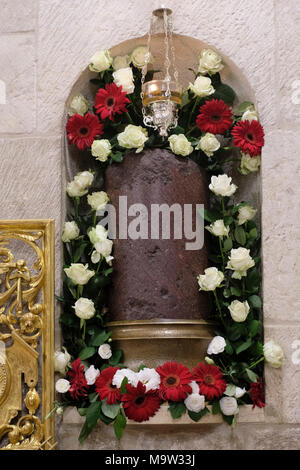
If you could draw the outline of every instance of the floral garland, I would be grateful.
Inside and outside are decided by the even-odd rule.
[[[82,151],[82,158],[88,169],[97,163],[97,169],[79,172],[67,186],[67,194],[73,204],[63,231],[65,274],[62,297],[56,297],[64,305],[60,320],[62,329],[64,350],[55,352],[55,367],[64,377],[56,381],[56,390],[63,395],[61,401],[55,403],[54,410],[61,415],[66,406],[75,406],[80,415],[87,417],[79,438],[83,442],[99,420],[106,424],[113,423],[117,438],[121,438],[128,418],[139,422],[146,421],[157,412],[164,402],[168,402],[171,416],[175,419],[187,412],[192,420],[198,421],[210,411],[206,405],[212,405],[211,413],[221,413],[225,421],[234,426],[239,408],[243,403],[264,408],[263,360],[274,367],[280,367],[283,359],[282,349],[273,340],[263,345],[260,288],[260,233],[253,219],[257,212],[248,202],[234,203],[232,199],[238,188],[224,171],[239,162],[238,171],[244,176],[259,170],[264,139],[264,132],[253,104],[248,102],[243,103],[233,112],[235,92],[221,80],[220,72],[224,67],[221,57],[210,49],[202,51],[195,79],[184,92],[177,128],[171,130],[168,139],[164,140],[152,130],[143,128],[142,105],[140,96],[141,70],[145,63],[146,47],[137,47],[130,56],[112,58],[107,50],[98,52],[92,57],[89,68],[98,75],[90,81],[95,90],[93,112],[89,112],[89,104],[82,95],[74,96],[71,102],[66,130],[69,143]],[[154,370],[141,365],[137,373],[123,366],[122,351],[112,349],[110,333],[105,326],[108,320],[107,295],[113,269],[113,242],[108,238],[106,229],[99,223],[109,197],[99,185],[108,165],[121,162],[129,151],[155,147],[168,148],[176,155],[191,159],[204,168],[211,177],[209,188],[212,193],[210,208],[203,215],[208,224],[206,228],[211,234],[210,267],[198,276],[199,288],[213,297],[212,319],[216,325],[215,336],[208,347],[206,361],[195,366],[193,371],[175,362],[167,362]],[[152,79],[153,74],[149,71],[146,80]],[[86,209],[86,200],[91,210]]]

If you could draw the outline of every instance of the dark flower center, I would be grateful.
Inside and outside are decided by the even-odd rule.
[[[204,379],[205,384],[210,385],[214,383],[213,377],[209,375],[207,375]]]
[[[145,399],[145,398],[144,396],[140,396],[136,398],[135,403],[137,405],[142,405],[144,403]]]
[[[107,106],[112,107],[114,104],[114,99],[113,97],[109,97],[107,101]]]
[[[174,377],[168,377],[166,381],[168,385],[174,385],[177,381],[178,380]]]
[[[86,127],[81,127],[79,130],[80,134],[82,135],[86,135],[88,132],[88,128]]]
[[[221,121],[221,115],[217,114],[213,114],[211,117],[213,121],[217,122]]]
[[[254,138],[252,134],[248,133],[247,135],[247,139],[251,141],[252,143],[254,140]]]

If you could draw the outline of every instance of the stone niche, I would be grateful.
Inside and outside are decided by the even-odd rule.
[[[168,360],[175,360],[191,367],[205,358],[207,346],[212,336],[212,326],[209,321],[210,307],[209,296],[199,291],[196,277],[208,266],[208,250],[207,243],[200,251],[189,251],[184,249],[185,239],[179,240],[142,240],[118,239],[114,240],[114,285],[111,289],[109,302],[110,316],[109,327],[112,331],[112,338],[116,346],[124,350],[124,363],[135,370],[141,362],[154,367]],[[202,204],[207,205],[209,197],[205,173],[191,160],[177,157],[167,150],[144,150],[141,154],[129,153],[121,164],[113,164],[107,169],[104,187],[118,212],[119,196],[127,196],[128,207],[134,203],[141,203],[149,209],[151,204]],[[194,75],[188,68],[197,69],[197,62],[201,50],[210,46],[198,40],[183,35],[174,35],[175,52],[180,82],[184,87],[194,80]],[[222,54],[225,66],[222,72],[223,81],[234,88],[240,101],[250,100],[255,103],[254,95],[247,81],[233,62]],[[82,160],[82,154],[75,148],[65,144],[67,180],[71,180],[78,171],[95,166],[95,160],[87,154],[86,158]],[[238,198],[241,202],[244,196],[256,206],[260,207],[258,178],[249,176],[246,184],[244,178],[239,186]],[[86,69],[81,75],[72,90],[66,103],[66,113],[72,97],[81,91],[88,99],[92,108],[93,98],[93,90],[88,80],[96,75]],[[123,42],[110,50],[112,56],[129,54],[137,45],[145,45],[147,41],[144,36]],[[161,60],[160,36],[153,36],[154,60]],[[227,172],[233,175],[235,182],[239,183],[240,175],[229,167]],[[95,183],[103,189],[103,180]]]

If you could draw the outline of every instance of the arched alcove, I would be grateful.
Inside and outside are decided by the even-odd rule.
[[[198,63],[201,50],[213,47],[206,43],[194,38],[182,35],[174,34],[174,43],[176,62],[179,74],[179,81],[185,89],[190,82],[194,82],[194,74],[189,68],[196,70],[198,69]],[[219,51],[225,66],[221,73],[222,81],[232,87],[236,92],[237,97],[234,106],[237,108],[239,104],[245,101],[252,101],[255,105],[255,94],[246,78],[234,61],[227,57]],[[236,196],[236,200],[241,201],[246,200],[251,202],[255,207],[260,208],[260,178],[257,173],[250,175],[246,178],[239,174],[239,172],[229,166],[228,173],[232,175],[235,182],[239,186],[239,190]],[[87,154],[87,158],[83,161],[81,152],[74,146],[69,146],[65,137],[65,159],[66,177],[67,181],[71,181],[76,173],[89,167],[92,169],[95,164],[95,160]],[[71,90],[65,105],[65,109],[63,125],[65,127],[69,105],[72,99],[76,94],[81,93],[86,97],[92,110],[94,99],[94,95],[96,91],[95,86],[90,84],[89,80],[97,75],[90,71],[88,66],[81,74]],[[147,41],[146,35],[141,37],[129,39],[111,48],[110,51],[112,57],[116,56],[129,54],[139,45],[146,45]],[[162,52],[159,46],[160,36],[153,36],[154,65],[156,60],[163,59],[161,56]],[[64,419],[67,424],[78,423],[77,419],[71,416],[68,422],[68,414]],[[261,413],[256,419],[252,417],[253,422],[262,420]],[[244,422],[251,421],[251,417],[245,416]],[[211,420],[209,424],[214,424],[220,421]],[[260,211],[257,212],[257,221],[260,217]],[[152,431],[147,431],[150,436]],[[111,431],[107,431],[108,436]]]

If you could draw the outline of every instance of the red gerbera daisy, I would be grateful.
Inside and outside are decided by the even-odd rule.
[[[233,122],[231,108],[228,107],[223,100],[214,99],[210,101],[207,101],[204,105],[200,107],[200,113],[197,118],[196,123],[200,130],[204,132],[215,134],[222,134],[230,128]]]
[[[99,122],[98,117],[94,114],[88,113],[83,116],[76,114],[70,117],[67,123],[66,128],[67,136],[70,144],[74,144],[81,150],[91,147],[91,146],[97,135],[103,134],[103,124]]]
[[[198,383],[201,394],[205,396],[209,401],[216,397],[217,398],[221,397],[226,389],[226,382],[223,378],[222,372],[220,370],[217,366],[200,363],[193,371],[194,375],[193,379]]]
[[[95,385],[96,392],[98,393],[100,399],[102,400],[107,399],[107,404],[112,405],[110,404],[115,404],[121,399],[120,389],[116,388],[116,386],[112,385],[112,381],[115,374],[119,367],[108,367],[102,371],[96,380]]]
[[[69,393],[73,399],[77,399],[81,396],[87,396],[87,392],[88,386],[85,376],[84,371],[84,364],[82,364],[81,359],[79,358],[72,363],[72,370],[68,371],[68,375],[71,387],[70,386]]]
[[[161,382],[159,391],[160,395],[163,400],[171,400],[175,402],[178,402],[186,398],[192,391],[190,384],[192,380],[192,375],[189,369],[181,364],[179,364],[176,362],[167,362],[162,366],[159,367],[155,370],[161,375]]]
[[[256,156],[261,153],[261,149],[264,145],[264,129],[258,121],[254,120],[250,122],[251,121],[241,121],[234,127],[232,131],[232,135],[234,138],[233,144],[241,149],[243,153],[248,153],[251,157]]]
[[[257,407],[261,408],[265,407],[265,402],[264,387],[262,381],[262,379],[260,379],[255,383],[251,383],[251,387],[249,392],[252,400],[253,402],[253,408]]]
[[[102,121],[108,117],[111,121],[114,121],[114,114],[122,114],[123,112],[127,112],[126,105],[128,103],[130,103],[130,101],[127,97],[125,92],[122,92],[122,86],[118,87],[115,83],[106,84],[105,88],[99,89],[96,95],[95,102],[96,113],[100,114]]]
[[[146,393],[146,386],[139,381],[136,388],[129,384],[126,387],[128,393],[124,394],[122,397],[123,406],[125,414],[128,418],[138,422],[147,421],[150,417],[154,416],[160,407],[161,400],[158,394],[157,390],[150,390]]]

